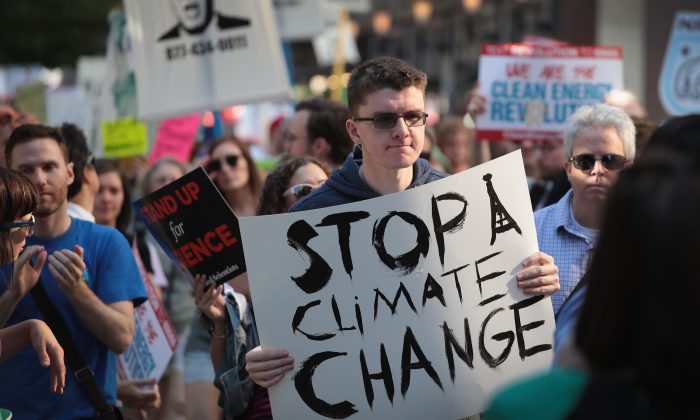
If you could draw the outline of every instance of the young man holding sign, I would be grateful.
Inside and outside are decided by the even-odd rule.
[[[351,117],[346,122],[346,129],[356,146],[354,152],[323,186],[289,210],[300,211],[345,204],[403,191],[441,179],[446,175],[431,168],[428,162],[419,158],[424,142],[424,133],[427,115],[424,111],[424,100],[427,75],[399,59],[384,57],[365,62],[354,70],[348,84],[348,103]],[[280,381],[286,373],[293,368],[294,360],[285,349],[264,349],[257,347],[246,355],[246,369],[255,382],[264,387],[269,387]],[[517,274],[518,284],[527,295],[552,294],[559,289],[558,269],[549,255],[537,252],[523,262],[523,270]]]

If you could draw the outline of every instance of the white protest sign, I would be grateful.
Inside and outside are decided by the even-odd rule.
[[[347,63],[358,63],[360,60],[360,54],[348,20],[339,18],[341,12],[338,8],[330,7],[326,7],[324,12],[326,17],[325,31],[312,39],[312,44],[318,66],[332,66],[336,58],[336,51],[340,46],[344,61]],[[341,36],[341,43],[338,42],[338,36]]]
[[[340,206],[283,215],[242,218],[240,224],[258,330],[263,347],[287,349],[295,359],[294,370],[280,383],[269,389],[275,419],[351,418],[356,419],[453,419],[479,413],[497,388],[519,377],[550,368],[554,320],[549,298],[521,294],[514,278],[525,258],[537,251],[537,240],[521,155],[518,151],[469,170],[405,192]]]
[[[149,1],[125,0],[136,73],[139,117],[153,119],[187,114],[234,105],[287,97],[291,93],[285,63],[270,1],[246,0],[231,1],[203,0],[188,2],[172,0],[157,0]]]
[[[372,0],[325,0],[325,3],[329,6],[337,8],[343,8],[351,12],[362,13],[368,13],[372,8]]]
[[[658,88],[661,102],[666,112],[672,115],[683,115],[693,113],[700,113],[700,12],[686,12],[680,11],[676,14],[666,50]]]
[[[117,361],[119,378],[123,380],[128,379],[143,379],[152,378],[159,380],[165,371],[178,343],[178,338],[162,303],[156,293],[153,285],[148,276],[143,276],[148,298],[148,300],[134,309],[135,328],[132,343],[125,353],[118,355]]]
[[[623,89],[623,75],[622,52],[620,47],[555,45],[550,46],[518,44],[483,44],[481,52],[479,67],[479,78],[482,93],[487,100],[487,111],[477,118],[478,137],[482,139],[499,140],[526,140],[561,139],[567,120],[580,106],[600,103],[611,89]]]
[[[325,30],[325,20],[322,12],[323,0],[274,0],[273,3],[280,37],[285,40],[300,40],[309,39],[321,33]]]

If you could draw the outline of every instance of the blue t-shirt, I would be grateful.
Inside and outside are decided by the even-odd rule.
[[[99,299],[106,304],[128,300],[133,300],[135,307],[145,301],[147,295],[130,247],[124,236],[115,229],[76,219],[71,219],[71,225],[65,234],[49,240],[33,237],[27,239],[27,245],[43,245],[49,254],[57,250],[66,249],[73,251],[76,244],[84,249],[84,260],[87,267],[89,286]],[[61,396],[50,391],[50,369],[41,367],[33,350],[28,349],[0,365],[0,406],[10,409],[18,419],[69,418],[92,418],[96,413],[72,375],[72,371],[67,367],[65,391]],[[97,383],[103,391],[107,401],[113,405],[116,398],[116,356],[109,348],[90,333],[69,301],[58,287],[48,268],[48,260],[42,271],[40,279],[53,303],[62,315],[73,340],[85,363],[92,368]],[[7,325],[33,318],[44,319],[29,292],[19,303]],[[7,286],[5,282],[0,282],[0,293],[4,292]]]

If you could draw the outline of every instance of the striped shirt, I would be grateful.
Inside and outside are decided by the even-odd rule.
[[[540,251],[547,253],[554,258],[554,263],[559,267],[560,290],[551,296],[554,313],[557,314],[562,305],[576,286],[586,271],[591,254],[595,246],[597,237],[597,231],[584,228],[578,224],[574,218],[571,208],[572,190],[570,189],[558,202],[534,213],[537,236]]]
[[[242,414],[241,418],[247,420],[272,420],[272,415],[269,397],[267,389],[261,387],[255,384],[254,394],[246,411]]]

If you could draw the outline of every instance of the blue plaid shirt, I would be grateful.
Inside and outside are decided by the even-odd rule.
[[[555,264],[559,267],[560,290],[551,296],[554,313],[557,314],[563,303],[576,286],[586,271],[591,254],[595,246],[595,241],[588,238],[579,224],[574,219],[571,210],[572,189],[570,189],[558,202],[534,213],[539,250],[553,256]]]

